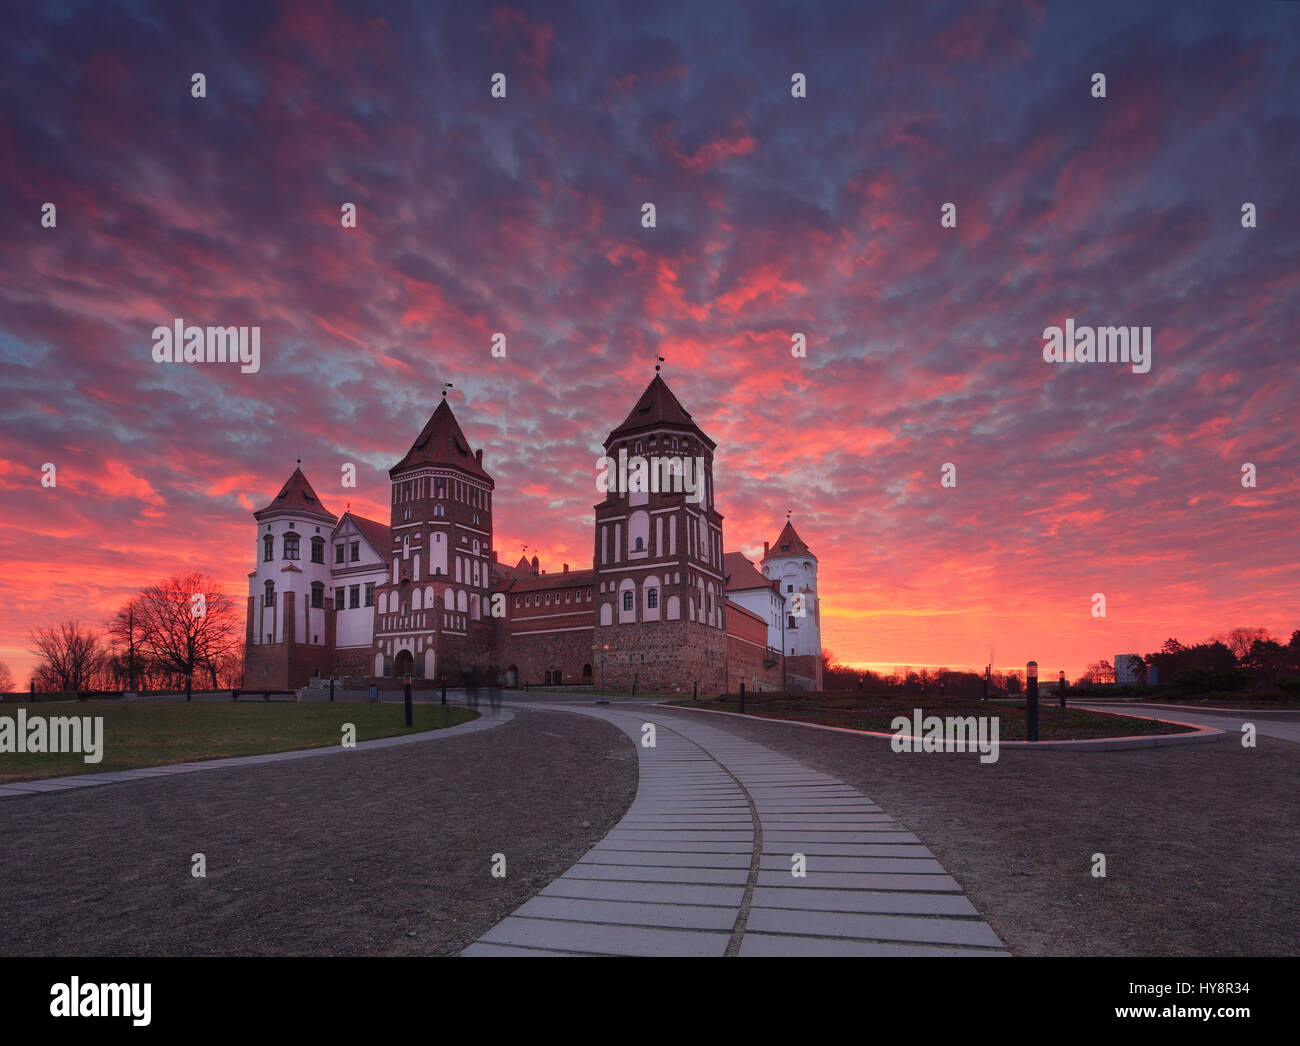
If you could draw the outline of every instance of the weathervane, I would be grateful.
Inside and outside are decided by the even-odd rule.
[[[665,358],[661,356],[655,356],[658,361],[655,366],[656,374],[661,370],[660,364],[665,363]]]
[[[447,396],[447,392],[446,390],[454,387],[452,383],[446,382],[443,383],[442,396],[445,401]]]

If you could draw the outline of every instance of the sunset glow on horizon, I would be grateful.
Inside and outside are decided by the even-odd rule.
[[[788,516],[818,559],[824,649],[857,668],[1039,669],[1076,678],[1090,662],[1259,625],[1285,641],[1300,624],[1300,382],[1295,331],[1300,328],[1300,5],[1156,8],[1128,3],[895,7],[671,4],[642,7],[500,5],[376,14],[365,4],[289,1],[213,12],[74,4],[16,13],[0,46],[0,258],[0,658],[27,687],[29,630],[73,617],[95,627],[141,588],[171,574],[202,570],[243,603],[256,554],[253,512],[272,500],[298,461],[326,508],[389,522],[389,476],[435,409],[444,381],[458,422],[494,480],[495,547],[503,563],[537,555],[547,572],[592,565],[596,459],[665,356],[663,379],[717,447],[714,478],[727,549],[759,559]],[[155,363],[153,330],[174,324],[260,327],[260,365]],[[1044,361],[1045,330],[1070,327],[1151,327],[1152,367]],[[488,94],[496,70],[509,76],[506,99]],[[807,98],[790,96],[793,72],[807,73]],[[340,206],[356,204],[356,228],[340,227]],[[207,74],[207,97],[190,96],[194,72]],[[1106,73],[1106,98],[1089,94],[1094,72]],[[43,203],[57,205],[57,227],[41,227]],[[940,225],[944,203],[956,204],[956,228]],[[794,334],[807,336],[807,358],[791,355]]]

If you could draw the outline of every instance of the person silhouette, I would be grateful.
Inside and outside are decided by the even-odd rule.
[[[477,683],[473,669],[467,665],[463,670],[463,682],[468,706],[473,710],[477,711],[479,704],[479,695]]]

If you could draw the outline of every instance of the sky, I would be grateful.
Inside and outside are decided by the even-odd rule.
[[[138,589],[171,574],[200,569],[242,599],[255,558],[253,512],[273,497],[298,460],[326,506],[387,520],[388,478],[451,382],[453,410],[495,479],[496,549],[512,563],[525,545],[549,569],[591,562],[596,455],[665,357],[663,377],[718,448],[715,473],[726,548],[760,556],[787,516],[818,558],[823,646],[851,664],[1011,668],[1036,658],[1044,674],[1246,626],[1300,629],[1300,396],[1296,332],[1300,322],[1300,4],[818,3],[112,3],[101,0],[11,9],[0,50],[0,658],[26,684],[30,628],[74,617],[95,626]],[[153,330],[184,323],[261,327],[261,367],[155,362]],[[1044,330],[1075,325],[1151,327],[1151,368],[1044,360]],[[495,332],[506,334],[506,358],[490,354]],[[506,98],[491,97],[493,74],[505,74]],[[342,204],[356,204],[356,228],[341,223]]]

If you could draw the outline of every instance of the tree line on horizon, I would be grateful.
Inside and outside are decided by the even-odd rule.
[[[145,588],[118,608],[98,631],[73,618],[29,632],[28,649],[38,659],[28,683],[38,692],[78,693],[132,690],[184,690],[188,695],[194,687],[220,689],[238,686],[242,678],[244,637],[240,609],[210,576],[196,572],[171,576]],[[0,693],[15,691],[12,672],[0,662]]]
[[[1273,637],[1267,628],[1237,628],[1189,646],[1174,638],[1167,639],[1159,651],[1137,656],[1142,670],[1156,668],[1158,685],[1209,692],[1272,688],[1300,692],[1300,629],[1294,630],[1286,644]],[[903,667],[886,674],[841,664],[830,649],[822,650],[824,691],[858,690],[972,696],[983,691],[983,673],[966,670]],[[1115,683],[1115,668],[1108,659],[1092,663],[1070,685],[1074,687],[1108,686]],[[992,671],[989,678],[990,693],[1018,694],[1024,691],[1024,673]],[[1039,675],[1040,687],[1054,688],[1058,677]]]

